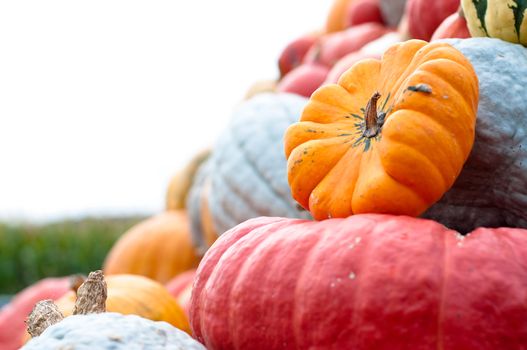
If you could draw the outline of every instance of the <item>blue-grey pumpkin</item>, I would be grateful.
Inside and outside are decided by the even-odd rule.
[[[308,99],[293,94],[277,93],[266,93],[258,95],[240,104],[235,110],[229,124],[219,137],[207,162],[199,170],[187,204],[190,214],[194,218],[192,226],[193,236],[197,244],[203,249],[208,248],[204,244],[202,225],[202,212],[195,210],[202,207],[203,189],[209,181],[206,199],[215,231],[220,234],[248,219],[263,216],[277,216],[293,218],[310,218],[309,213],[299,207],[292,197],[287,179],[287,162],[284,154],[283,135],[288,126],[298,120]]]
[[[78,315],[70,316],[49,327],[39,336],[29,341],[22,349],[27,350],[61,350],[65,349],[86,350],[98,349],[103,350],[163,349],[180,350],[205,350],[205,347],[184,332],[164,322],[158,321],[153,321],[134,315],[124,315],[117,313],[98,313],[100,314]]]
[[[429,209],[424,215],[460,232],[468,232],[478,227],[527,227],[527,49],[520,45],[506,42],[498,39],[481,38],[443,40],[462,52],[472,63],[478,76],[480,93],[477,118],[475,143],[469,158],[454,185],[441,200]]]

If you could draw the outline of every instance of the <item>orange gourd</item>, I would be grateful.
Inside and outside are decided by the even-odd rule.
[[[134,226],[119,239],[112,248],[105,260],[104,267],[104,275],[123,274],[136,274],[145,276],[160,282],[165,283],[178,274],[192,268],[197,267],[200,260],[192,243],[190,232],[189,220],[186,211],[167,211],[150,218]]]
[[[417,216],[438,200],[452,186],[469,154],[474,143],[476,114],[478,103],[478,79],[471,64],[458,50],[445,43],[428,43],[418,40],[412,40],[391,46],[385,53],[381,61],[370,59],[359,62],[342,75],[337,84],[326,85],[315,91],[302,113],[301,121],[289,127],[285,136],[285,152],[288,159],[288,178],[293,197],[317,219],[347,216],[358,213],[385,213]]]

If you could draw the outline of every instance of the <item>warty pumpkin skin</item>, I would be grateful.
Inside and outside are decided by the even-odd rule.
[[[527,338],[527,230],[509,228],[491,229],[480,228],[465,238],[433,221],[400,216],[365,214],[342,219],[333,219],[320,222],[279,218],[259,218],[247,221],[224,234],[207,253],[198,269],[191,301],[191,324],[194,336],[210,350],[219,349],[317,349],[392,350],[405,349],[472,350],[524,350]]]
[[[478,94],[477,77],[469,61],[457,50],[447,44],[412,40],[392,46],[385,53],[382,60],[365,60],[358,63],[340,77],[339,83],[324,86],[315,91],[302,113],[301,121],[289,127],[285,135],[285,152],[288,159],[288,178],[293,197],[318,220],[370,212],[418,216],[437,201],[452,186],[471,150],[473,143]]]
[[[33,339],[21,349],[28,350],[37,350],[90,349],[109,350],[150,349],[168,349],[205,350],[205,347],[200,344],[184,332],[164,322],[156,322],[134,315],[125,315],[108,312],[107,313],[70,316],[45,330],[40,336]]]
[[[527,228],[527,96],[526,92],[527,80],[527,51],[524,47],[497,39],[483,38],[449,39],[443,40],[461,51],[471,62],[479,78],[479,104],[474,147],[459,177],[451,188],[440,201],[430,208],[424,215],[460,232],[468,232],[478,227],[499,227],[503,226]]]
[[[62,277],[60,278],[46,278],[26,288],[14,296],[12,300],[0,309],[0,349],[5,350],[14,350],[19,349],[26,327],[24,322],[36,302],[43,299],[51,299],[55,300],[59,298],[70,290],[71,277]]]
[[[261,94],[239,105],[236,109],[228,126],[221,133],[214,147],[210,158],[198,175],[196,189],[202,188],[206,181],[210,181],[210,190],[207,197],[207,205],[215,230],[219,234],[250,218],[261,216],[280,216],[298,218],[310,218],[309,213],[299,207],[291,196],[287,180],[286,160],[283,154],[283,136],[287,127],[297,119],[308,99],[293,94],[277,93],[275,94]],[[204,226],[198,220],[193,220],[197,225],[192,226],[194,240],[204,250],[209,247],[204,245],[203,232],[198,229]],[[199,195],[191,195],[188,207],[193,209],[190,216],[198,217],[202,210],[194,210],[201,207]]]
[[[527,0],[462,0],[461,2],[470,32],[473,37],[488,37],[497,38],[514,43],[520,43],[527,46]]]
[[[135,274],[145,276],[160,282],[165,283],[178,274],[198,266],[200,259],[195,250],[191,239],[189,220],[185,210],[174,210],[158,214],[139,223],[126,232],[114,245],[108,254],[104,263],[104,275],[123,274]]]
[[[137,315],[155,321],[164,321],[190,334],[188,320],[184,312],[177,302],[170,294],[162,284],[142,276],[121,274],[123,275],[106,276],[107,290],[106,310],[109,312],[116,312],[128,315]],[[71,291],[55,302],[64,316],[70,316],[72,313],[76,297],[75,291]]]

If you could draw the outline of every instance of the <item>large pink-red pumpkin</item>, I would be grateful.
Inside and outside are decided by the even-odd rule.
[[[305,55],[304,61],[308,63],[315,63],[331,67],[340,59],[346,55],[360,49],[366,44],[382,36],[391,30],[378,23],[367,23],[351,27],[343,31],[324,35],[317,41]]]
[[[359,51],[351,53],[345,56],[338,61],[332,68],[329,72],[323,84],[336,84],[338,81],[341,75],[349,69],[355,64],[360,61],[366,59],[380,59],[380,57],[376,55],[372,55],[363,53],[359,49]]]
[[[431,41],[442,39],[451,38],[459,38],[463,39],[471,37],[470,33],[468,29],[466,20],[461,14],[459,10],[458,12],[454,13],[448,17],[441,23],[432,36]]]
[[[12,350],[19,349],[22,344],[22,340],[25,333],[26,327],[25,320],[37,302],[41,300],[48,299],[57,300],[71,289],[70,277],[64,277],[62,278],[46,278],[26,288],[20,292],[6,305],[0,309],[0,350]]]
[[[405,12],[408,20],[408,29],[411,37],[417,39],[429,41],[437,28],[444,20],[458,9],[460,4],[460,0],[407,0]]]
[[[319,222],[278,218],[259,218],[250,220],[226,232],[206,254],[198,269],[191,300],[191,324],[195,337],[206,345],[207,349],[332,349],[375,350],[422,349],[453,350],[517,350],[527,348],[527,230],[507,228],[489,229],[481,228],[464,237],[433,221],[400,216],[365,214],[342,219],[331,219]]]

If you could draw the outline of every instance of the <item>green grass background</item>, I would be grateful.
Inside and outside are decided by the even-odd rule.
[[[101,267],[107,253],[120,235],[144,218],[138,217],[114,218],[88,218],[77,220],[69,220],[41,225],[0,223],[0,294],[14,294],[29,285],[45,277],[63,276],[78,273],[87,273]]]

